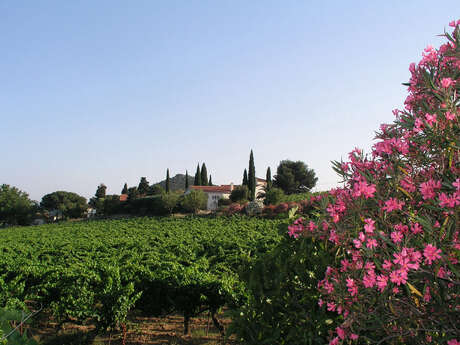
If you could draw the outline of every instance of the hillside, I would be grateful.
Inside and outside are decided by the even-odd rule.
[[[185,174],[176,174],[175,176],[170,178],[170,190],[172,191],[181,190],[185,190]],[[166,180],[162,180],[164,181],[159,182],[153,185],[158,185],[162,187],[164,190],[166,187]],[[193,176],[189,176],[188,178],[189,182],[189,186],[193,185],[194,181],[194,177]]]

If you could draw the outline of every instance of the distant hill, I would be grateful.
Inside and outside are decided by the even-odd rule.
[[[185,174],[176,174],[175,176],[170,178],[170,190],[172,191],[181,190],[185,190]],[[166,180],[162,180],[164,181],[159,182],[153,185],[158,185],[162,187],[164,190],[166,187]],[[194,181],[194,177],[192,176],[188,176],[189,184],[189,186],[193,185]]]

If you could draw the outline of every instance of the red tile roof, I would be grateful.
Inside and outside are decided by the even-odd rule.
[[[212,193],[212,192],[217,193],[231,193],[232,189],[232,185],[223,185],[219,186],[190,186],[190,189],[195,190],[202,190],[203,192]]]
[[[128,194],[121,194],[119,198],[119,200],[123,202],[123,201],[127,201],[128,197]]]

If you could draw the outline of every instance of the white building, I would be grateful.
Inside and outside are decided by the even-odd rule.
[[[190,192],[192,190],[200,190],[204,192],[208,197],[207,206],[207,210],[216,210],[218,207],[218,199],[229,199],[231,193],[234,187],[233,183],[229,185],[213,186],[190,186],[186,193]]]
[[[230,195],[233,190],[235,186],[231,183],[230,185],[212,186],[190,186],[186,193],[188,193],[192,190],[200,190],[207,194],[208,196],[207,206],[207,210],[215,211],[218,207],[218,199],[229,199]],[[267,183],[265,179],[256,178],[256,188],[255,193],[256,197],[265,193],[265,187]]]

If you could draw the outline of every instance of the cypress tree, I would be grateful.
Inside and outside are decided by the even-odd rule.
[[[210,173],[208,185],[211,186],[213,186],[212,181],[212,177]]]
[[[170,189],[170,182],[169,169],[167,169],[166,180],[166,187],[165,189],[166,193],[169,193]]]
[[[255,189],[256,185],[255,168],[254,161],[253,152],[251,149],[249,163],[248,181],[249,199],[251,200],[255,200]]]
[[[186,191],[189,187],[188,175],[188,171],[186,169],[185,182],[185,189]]]
[[[121,194],[128,194],[128,188],[127,183],[125,183],[123,188],[121,192]]]
[[[267,184],[266,189],[267,191],[271,189],[272,184],[271,175],[271,170],[269,166],[267,169],[266,176],[266,180]]]
[[[201,169],[201,185],[203,186],[207,186],[208,184],[207,169],[205,163],[203,162]]]
[[[198,163],[197,168],[194,180],[194,185],[196,186],[200,186],[201,184],[201,178],[200,167]]]
[[[248,178],[247,169],[244,169],[243,180],[242,185],[244,186],[248,186]]]

